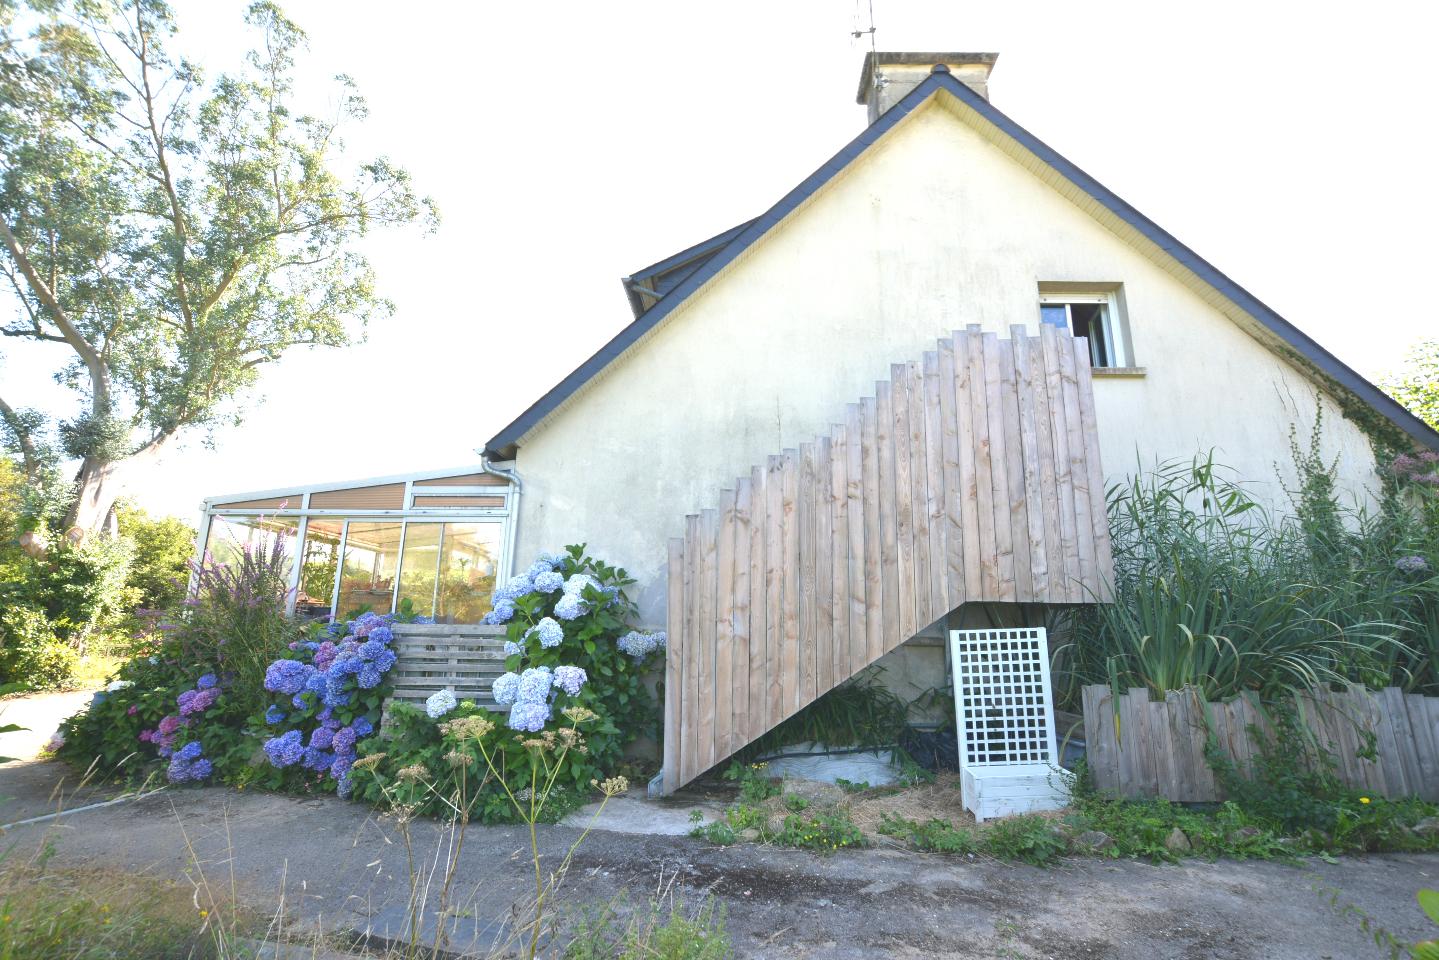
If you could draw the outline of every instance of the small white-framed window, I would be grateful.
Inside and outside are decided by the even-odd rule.
[[[1128,367],[1133,365],[1126,343],[1118,298],[1115,291],[1088,292],[1044,291],[1039,294],[1040,321],[1068,331],[1073,336],[1087,338],[1092,368],[1111,368]]]

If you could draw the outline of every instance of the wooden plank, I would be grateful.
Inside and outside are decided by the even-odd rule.
[[[963,562],[963,596],[976,599],[984,595],[982,573],[978,560],[981,549],[979,508],[977,499],[976,440],[973,402],[970,395],[972,388],[972,349],[977,348],[979,340],[971,341],[967,332],[954,331],[952,340],[955,353],[954,413],[959,441],[957,446],[959,521]],[[954,589],[960,589],[958,580]]]
[[[686,628],[678,650],[683,662],[684,676],[684,692],[682,701],[685,705],[681,734],[682,738],[681,762],[682,780],[686,782],[702,771],[698,765],[699,749],[698,725],[699,721],[699,659],[698,650],[700,567],[700,519],[698,515],[690,515],[686,517],[684,586],[685,594]]]
[[[818,697],[818,654],[816,646],[818,577],[816,535],[817,530],[816,509],[817,452],[814,443],[802,443],[799,448],[798,483],[796,502],[799,589],[799,672],[795,710]]]
[[[1030,537],[1028,525],[1028,507],[1025,479],[1025,466],[1016,377],[1015,344],[1010,340],[997,340],[1000,393],[1004,439],[1005,476],[1007,483],[1002,504],[1008,504],[1008,517],[1002,507],[995,522],[1008,528],[1010,534],[1009,573],[1008,592],[1013,600],[1031,601],[1035,598],[1030,557]]]
[[[1228,755],[1228,742],[1227,713],[1222,703],[1209,703],[1204,705],[1207,728],[1218,749]],[[1219,800],[1225,799],[1222,788],[1216,777],[1214,781],[1215,797]]]
[[[1348,686],[1346,692],[1350,705],[1350,709],[1360,720],[1360,735],[1366,746],[1373,744],[1376,759],[1366,762],[1366,789],[1375,795],[1388,796],[1388,777],[1382,752],[1377,748],[1383,739],[1382,720],[1376,700],[1363,685],[1355,683]]]
[[[1439,761],[1439,697],[1422,697],[1422,704],[1424,715],[1423,722],[1435,746],[1435,758]],[[1431,790],[1430,798],[1439,802],[1439,776],[1429,782]]]
[[[765,728],[771,729],[785,717],[783,687],[784,609],[784,533],[783,458],[773,454],[767,458],[766,575],[766,667],[767,687]]]
[[[750,474],[751,501],[751,515],[749,557],[750,602],[749,705],[746,736],[751,742],[768,729],[767,616],[767,563],[766,550],[768,525],[767,516],[767,472],[764,467],[754,466]]]
[[[697,764],[699,770],[709,769],[716,761],[716,717],[717,713],[716,630],[718,511],[712,507],[701,511],[700,528],[699,609],[697,624],[696,646],[699,669],[698,675]]]
[[[944,577],[950,610],[960,605],[957,594],[967,600],[971,598],[960,590],[964,582],[965,546],[963,535],[963,517],[965,506],[965,495],[960,483],[960,448],[962,437],[955,404],[956,388],[956,343],[942,340],[938,342],[937,367],[939,398],[939,419],[938,426],[942,471],[942,489],[944,493],[944,512],[938,520],[944,524]]]
[[[1087,341],[1083,338],[1067,338],[1059,352],[1062,387],[1064,392],[1070,463],[1070,478],[1074,491],[1075,524],[1080,575],[1080,599],[1089,600],[1093,597],[1096,580],[1096,567],[1093,520],[1091,514],[1091,505],[1087,451],[1081,413],[1076,368],[1076,355],[1087,350]]]
[[[866,639],[864,665],[872,663],[883,654],[881,554],[879,526],[879,474],[876,426],[876,402],[874,398],[863,398],[860,405],[861,415],[861,434],[863,455],[862,500],[864,513],[865,635]]]
[[[682,659],[675,647],[675,641],[684,637],[684,573],[685,563],[683,538],[673,538],[668,541],[666,626],[669,643],[666,657],[663,726],[663,756],[664,788],[667,794],[680,786],[680,729],[683,713]]]
[[[929,505],[925,443],[926,432],[923,374],[919,363],[912,361],[907,366],[906,378],[907,384],[910,469],[911,479],[911,508],[914,564],[913,575],[916,610],[916,629],[921,629],[934,621],[945,612],[935,608],[930,585],[930,556]]]
[[[1034,435],[1037,453],[1037,469],[1045,547],[1045,600],[1060,601],[1067,599],[1067,576],[1064,564],[1065,559],[1060,520],[1060,500],[1055,470],[1055,449],[1053,423],[1049,400],[1043,340],[1037,336],[1026,340],[1035,420]]]
[[[782,486],[781,510],[783,530],[783,585],[781,670],[782,674],[782,695],[780,719],[790,716],[801,706],[800,689],[800,613],[798,488],[800,467],[798,451],[792,449],[783,451],[781,476]]]
[[[715,650],[715,763],[733,753],[739,747],[734,741],[734,604],[735,534],[736,492],[728,489],[721,491],[716,548]]]
[[[1142,795],[1144,761],[1140,754],[1145,734],[1145,726],[1137,715],[1143,711],[1137,708],[1139,703],[1130,689],[1118,697],[1118,768],[1119,790],[1121,796],[1134,797]]]
[[[1379,691],[1378,696],[1395,742],[1396,752],[1405,792],[1399,796],[1418,795],[1422,784],[1420,773],[1421,769],[1417,751],[1415,736],[1408,722],[1408,714],[1404,704],[1402,690],[1392,686]]]
[[[1114,793],[1118,791],[1117,763],[1114,718],[1114,705],[1109,689],[1102,685],[1086,685],[1081,689],[1086,747],[1088,765],[1096,788],[1103,793]]]
[[[849,543],[848,555],[849,597],[849,674],[857,673],[868,661],[867,628],[865,511],[863,497],[863,436],[861,408],[859,404],[849,404],[846,409],[846,490]]]
[[[1090,363],[1087,351],[1076,351],[1077,389],[1085,448],[1085,459],[1088,472],[1087,482],[1090,495],[1089,509],[1093,532],[1095,563],[1095,580],[1092,585],[1093,599],[1099,602],[1110,602],[1113,597],[1112,585],[1106,572],[1112,569],[1112,548],[1107,508],[1107,496],[1098,440],[1097,417],[1094,402]]]
[[[918,630],[915,579],[913,478],[911,468],[910,394],[909,369],[906,364],[893,364],[891,368],[891,407],[893,415],[892,441],[894,465],[894,489],[895,515],[897,603],[893,609],[900,642],[910,639]]]
[[[1435,730],[1429,722],[1424,696],[1416,694],[1407,694],[1402,699],[1410,728],[1413,733],[1417,753],[1418,767],[1417,772],[1421,798],[1431,802],[1439,799],[1439,742],[1435,736]]]
[[[970,330],[966,336],[973,438],[972,445],[975,456],[975,483],[973,499],[978,528],[978,559],[980,590],[979,596],[988,601],[998,601],[1003,599],[999,565],[999,550],[995,520],[995,465],[992,453],[986,349],[989,345],[979,330]]]
[[[732,632],[733,723],[731,752],[740,749],[752,739],[749,732],[750,714],[749,706],[751,655],[750,645],[751,559],[753,500],[753,477],[742,477],[736,483],[734,521]]]
[[[1062,594],[1067,601],[1076,602],[1083,600],[1082,569],[1079,562],[1079,548],[1068,424],[1061,358],[1067,338],[1063,339],[1052,325],[1041,324],[1041,337],[1046,369],[1046,389],[1053,426],[1055,465],[1055,486],[1058,494],[1061,538],[1063,548],[1065,577]]]
[[[832,441],[828,435],[819,439],[816,451],[815,469],[811,484],[815,515],[814,549],[816,573],[815,615],[816,619],[814,641],[817,694],[828,692],[838,681],[834,673],[833,540],[831,491],[832,479]]]
[[[832,430],[830,496],[833,519],[832,562],[833,589],[832,594],[832,617],[834,634],[832,643],[833,673],[836,683],[850,676],[849,615],[850,597],[848,493],[847,470],[849,453],[846,426],[836,424]]]
[[[1401,755],[1399,742],[1384,703],[1372,694],[1367,694],[1371,699],[1379,755],[1384,776],[1384,795],[1390,797],[1406,796],[1410,792]]]
[[[1025,510],[1024,527],[1028,535],[1028,568],[1031,600],[1042,601],[1048,597],[1048,562],[1045,532],[1044,503],[1046,499],[1043,492],[1036,417],[1035,393],[1030,344],[1024,326],[1018,325],[1011,328],[1012,356],[1014,362],[1019,445]]]
[[[894,420],[891,387],[890,382],[877,382],[875,407],[878,474],[881,592],[881,642],[883,652],[892,649],[900,642],[897,612],[898,606],[896,495],[895,456],[893,438]]]
[[[945,486],[943,450],[943,420],[938,352],[925,352],[922,359],[925,436],[925,465],[927,520],[929,534],[930,598],[933,622],[964,601],[956,588],[956,596],[950,596],[947,560],[947,532],[949,525],[947,514],[948,495]]]
[[[1150,701],[1146,706],[1146,713],[1149,726],[1145,743],[1146,760],[1152,764],[1152,778],[1149,782],[1151,795],[1183,797],[1186,789],[1184,783],[1185,763],[1179,732],[1173,728],[1173,715],[1166,700]]]

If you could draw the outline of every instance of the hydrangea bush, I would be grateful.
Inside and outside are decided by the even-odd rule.
[[[545,819],[560,817],[592,788],[622,766],[625,748],[639,736],[654,731],[658,709],[643,679],[666,644],[664,635],[631,629],[637,611],[623,589],[632,582],[623,571],[586,556],[583,546],[572,546],[563,555],[542,555],[524,573],[497,587],[486,623],[506,625],[506,672],[493,683],[493,697],[503,711],[497,715],[469,701],[457,703],[451,691],[437,691],[422,709],[404,704],[392,705],[389,739],[361,751],[362,759],[354,771],[356,796],[375,802],[398,802],[423,812],[441,813],[454,796],[464,793],[470,814],[484,821],[515,819],[512,797],[522,794],[537,777],[556,787],[544,809]],[[584,717],[584,737],[566,748],[559,770],[537,768],[563,739],[576,736],[575,717]],[[481,756],[491,776],[465,787],[465,771],[474,772]]]
[[[292,656],[272,661],[265,672],[264,687],[276,698],[254,722],[256,735],[263,738],[263,752],[270,767],[278,773],[275,785],[301,785],[313,789],[334,789],[344,798],[351,790],[350,770],[361,741],[373,735],[379,724],[381,708],[390,688],[385,679],[398,658],[391,647],[394,617],[365,613],[351,621],[330,623],[318,637],[291,643]]]

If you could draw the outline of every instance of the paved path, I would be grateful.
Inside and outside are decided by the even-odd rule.
[[[1398,855],[1345,859],[1340,864],[1190,863],[1178,867],[1078,859],[1049,870],[887,851],[846,852],[827,858],[763,847],[712,848],[683,837],[637,836],[597,830],[578,852],[561,900],[570,905],[601,902],[626,889],[638,899],[668,882],[691,894],[707,890],[723,901],[739,955],[762,958],[1031,958],[1143,960],[1359,960],[1384,956],[1350,919],[1331,909],[1312,886],[1333,886],[1382,926],[1415,940],[1428,928],[1412,897],[1422,886],[1439,887],[1439,857]],[[21,853],[53,837],[59,864],[98,864],[178,878],[194,868],[187,841],[212,882],[228,884],[231,861],[242,899],[272,909],[284,889],[288,910],[344,928],[383,923],[401,913],[410,888],[403,837],[392,820],[377,818],[364,807],[327,798],[303,799],[210,788],[181,789],[6,832]],[[470,828],[456,887],[476,925],[503,917],[531,883],[526,834],[518,828]],[[579,834],[575,829],[553,826],[542,833],[543,852],[553,865]],[[444,838],[438,825],[420,822],[412,832],[421,868]],[[0,795],[27,789],[15,767],[0,768]],[[32,776],[58,764],[29,765]]]
[[[62,721],[85,707],[94,695],[91,691],[32,694],[0,699],[0,724],[18,724],[26,730],[0,735],[0,755],[23,760],[35,759],[57,730]]]

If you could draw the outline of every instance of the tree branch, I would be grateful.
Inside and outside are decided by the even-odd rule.
[[[40,465],[39,453],[25,424],[14,409],[0,396],[0,418],[8,424],[20,447],[24,471],[27,481],[35,481]]]

